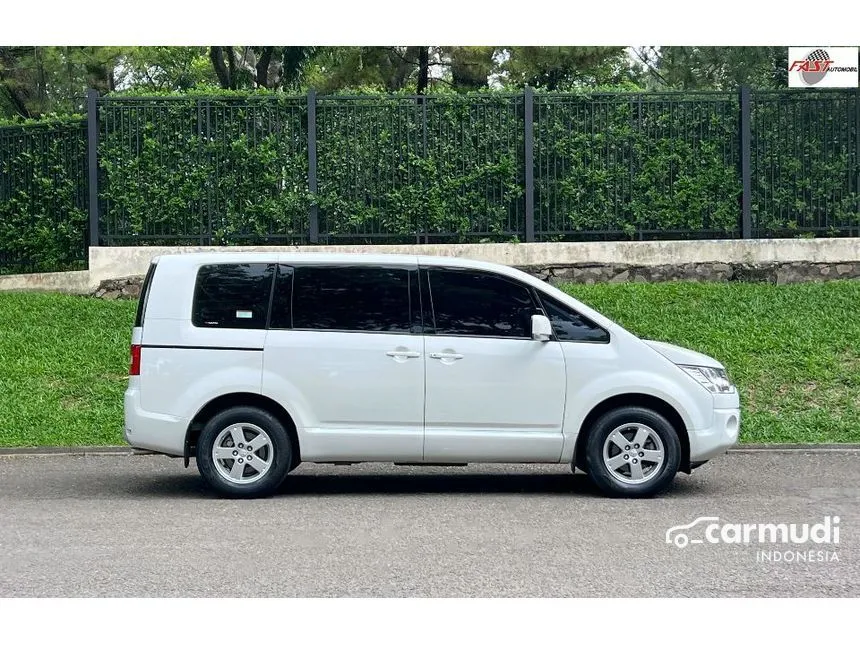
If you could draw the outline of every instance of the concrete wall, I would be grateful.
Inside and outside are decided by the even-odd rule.
[[[94,292],[103,281],[144,274],[153,256],[172,253],[257,251],[296,252],[397,253],[465,257],[521,267],[544,278],[580,281],[688,279],[734,279],[760,271],[776,276],[773,281],[780,282],[779,275],[789,275],[788,281],[837,277],[857,277],[860,267],[860,238],[821,239],[725,240],[686,241],[462,244],[351,246],[324,246],[196,247],[91,247],[89,258],[89,271],[17,276],[0,276],[0,290],[28,289],[74,292]]]
[[[464,257],[536,270],[542,267],[605,265],[656,266],[719,263],[753,265],[780,263],[823,263],[834,264],[860,261],[860,238],[835,238],[831,239],[720,240],[692,241],[541,243],[457,244],[355,246],[305,246],[295,247],[275,246],[247,247],[91,247],[90,252],[90,288],[95,289],[102,280],[144,274],[152,257],[163,254],[213,251],[220,252],[249,251],[374,253],[398,253]]]
[[[88,293],[92,291],[90,287],[90,275],[88,271],[72,271],[68,272],[48,273],[13,275],[0,275],[0,291],[46,291],[72,293]]]

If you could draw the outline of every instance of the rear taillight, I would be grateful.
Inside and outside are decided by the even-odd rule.
[[[131,344],[131,357],[129,371],[129,376],[140,376],[141,345],[137,344]]]

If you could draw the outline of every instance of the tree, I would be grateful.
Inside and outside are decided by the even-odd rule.
[[[120,47],[0,47],[0,105],[5,109],[5,116],[36,117],[53,112],[65,112],[77,110],[87,89],[94,88],[102,92],[112,91],[115,87],[115,70],[123,52]]]
[[[518,87],[526,85],[552,90],[562,90],[581,85],[600,85],[618,83],[631,78],[632,72],[625,47],[511,47],[502,49],[498,54],[502,60],[499,66],[504,85]]]
[[[649,78],[649,87],[691,90],[731,90],[743,85],[761,88],[783,88],[787,86],[787,47],[638,47],[634,50]]]
[[[396,92],[407,89],[411,84],[417,94],[425,93],[431,86],[437,75],[431,74],[431,69],[445,66],[442,57],[442,48],[431,46],[411,46],[407,47],[321,47],[316,49],[304,78],[306,84],[324,92],[330,92],[372,88],[389,92]]]
[[[459,90],[474,90],[488,87],[489,76],[495,71],[495,47],[446,47],[445,52],[450,68],[452,86]]]
[[[160,91],[181,91],[193,88],[199,85],[211,85],[218,82],[208,56],[207,48],[200,47],[157,46],[159,47],[128,47],[119,61],[116,84],[118,88],[139,87]]]
[[[223,89],[244,89],[252,87],[276,89],[296,86],[300,80],[305,67],[314,50],[314,47],[238,46],[211,46],[209,50],[209,56],[219,83]]]

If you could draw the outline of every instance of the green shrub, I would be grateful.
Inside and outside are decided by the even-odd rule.
[[[53,271],[85,268],[86,262],[87,204],[86,179],[86,131],[80,118],[50,120],[40,123],[0,127],[0,271]]]

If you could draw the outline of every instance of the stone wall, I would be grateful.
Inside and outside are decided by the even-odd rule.
[[[860,279],[860,261],[841,263],[809,263],[805,262],[748,264],[742,263],[693,263],[677,265],[658,265],[650,266],[619,264],[582,264],[518,267],[524,271],[552,284],[569,283],[591,284],[600,283],[688,281],[737,282],[764,282],[774,284],[783,284],[840,279]],[[123,278],[102,281],[93,295],[107,299],[133,299],[138,297],[143,276],[131,276]]]
[[[143,276],[130,276],[124,278],[105,280],[101,282],[99,286],[93,294],[96,297],[110,300],[121,299],[137,299],[140,294]]]
[[[601,282],[657,282],[683,280],[690,281],[716,281],[765,282],[773,284],[781,284],[838,279],[860,279],[860,261],[836,263],[813,262],[757,263],[753,264],[717,262],[711,263],[689,263],[674,265],[669,264],[648,266],[620,264],[578,264],[564,266],[522,267],[528,272],[552,283],[568,282],[590,284]]]

